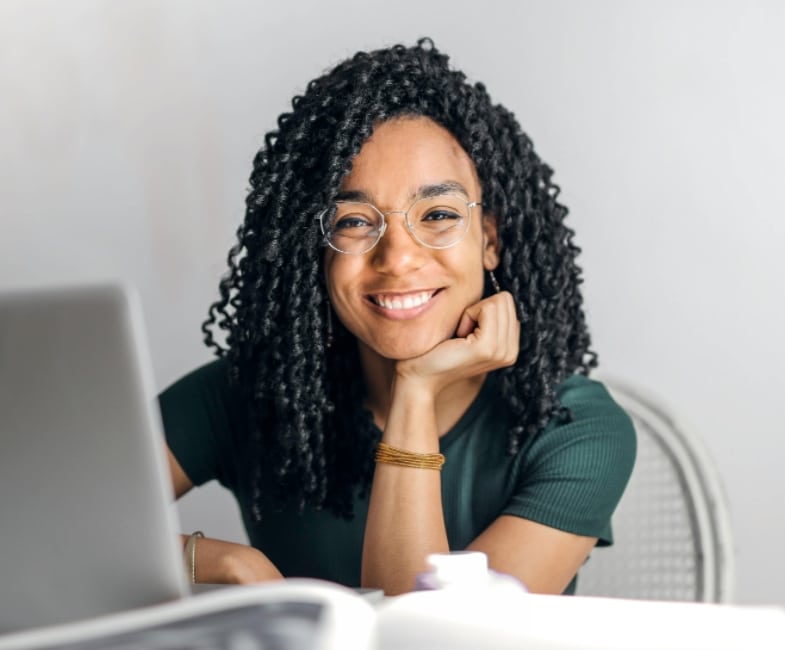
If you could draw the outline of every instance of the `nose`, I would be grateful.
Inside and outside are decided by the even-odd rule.
[[[387,228],[378,243],[370,253],[372,266],[377,272],[389,275],[400,276],[419,268],[424,264],[426,252],[425,248],[419,245],[408,231],[403,213],[392,212],[385,214]]]

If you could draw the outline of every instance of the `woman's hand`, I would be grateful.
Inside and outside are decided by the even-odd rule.
[[[200,538],[196,541],[194,571],[196,582],[200,583],[233,584],[247,584],[279,579],[283,578],[282,574],[262,552],[249,546],[211,538]],[[187,541],[187,536],[182,536],[183,544]]]
[[[200,538],[196,539],[195,552],[194,573],[197,583],[232,584],[246,584],[278,579],[282,579],[282,575],[270,560],[259,550],[246,545],[210,538]],[[174,494],[177,499],[190,490],[193,485],[172,452],[167,446],[167,458],[172,480]],[[188,535],[181,535],[183,547],[187,543]]]
[[[499,368],[511,365],[517,360],[519,349],[520,323],[517,318],[515,303],[510,292],[503,291],[477,303],[465,310],[458,325],[455,338],[444,341],[422,356],[399,362],[396,366],[396,381],[418,384],[418,389],[431,391],[431,395],[435,396],[447,386],[457,381],[480,375]]]
[[[397,363],[391,403],[382,438],[385,443],[413,453],[434,453],[439,451],[439,435],[464,412],[475,393],[459,385],[453,391],[464,395],[452,395],[444,389],[458,382],[484,376],[487,372],[514,363],[518,356],[520,327],[512,297],[508,292],[502,292],[467,308],[461,318],[456,331],[457,337],[441,343],[422,356]],[[441,498],[441,479],[438,471],[378,463],[374,475],[365,532],[362,566],[362,586],[383,588],[387,594],[398,594],[413,588],[416,574],[425,569],[425,559],[428,553],[449,551]]]

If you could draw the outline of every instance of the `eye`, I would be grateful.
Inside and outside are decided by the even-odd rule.
[[[447,208],[435,208],[424,214],[421,220],[424,221],[436,221],[455,220],[459,220],[463,218],[461,215]]]
[[[344,215],[336,219],[333,225],[333,230],[345,230],[357,228],[371,228],[375,226],[365,215],[349,214],[348,215]]]

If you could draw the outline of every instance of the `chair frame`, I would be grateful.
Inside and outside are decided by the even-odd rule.
[[[599,377],[617,402],[633,419],[634,423],[640,422],[647,427],[647,433],[666,455],[672,458],[674,467],[684,490],[692,499],[688,506],[698,552],[697,563],[698,568],[696,601],[720,603],[732,602],[735,585],[735,566],[733,536],[727,500],[717,468],[698,435],[681,418],[674,416],[671,408],[666,408],[646,391],[618,378],[603,376]]]

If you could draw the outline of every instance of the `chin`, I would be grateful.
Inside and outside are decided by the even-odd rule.
[[[424,355],[449,337],[423,341],[398,341],[371,347],[379,355],[390,360],[398,361],[402,361],[418,357]]]
[[[394,361],[403,361],[419,357],[426,353],[429,350],[423,349],[406,349],[402,350],[398,350],[382,355],[389,360]]]

